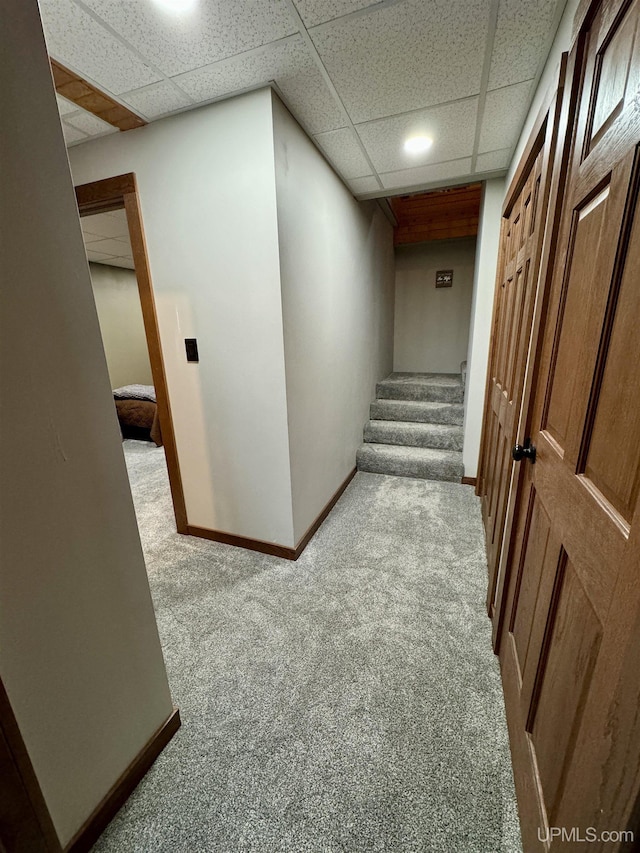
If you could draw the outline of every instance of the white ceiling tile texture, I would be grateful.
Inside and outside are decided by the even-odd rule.
[[[333,19],[344,16],[353,12],[379,5],[382,0],[293,0],[307,28],[309,28]]]
[[[157,117],[181,110],[193,104],[192,99],[169,80],[164,80],[123,95],[122,100],[131,107],[133,111],[148,119],[153,119]]]
[[[67,100],[59,95],[56,96],[58,107],[59,112],[61,116],[66,115],[70,113],[76,112],[78,108],[75,104]]]
[[[358,123],[474,95],[479,91],[489,19],[489,4],[483,0],[405,0],[401,3],[372,10],[367,14],[338,20],[311,30],[311,36],[353,122]]]
[[[117,128],[101,119],[97,116],[84,110],[80,110],[72,115],[65,117],[65,121],[77,129],[82,131],[89,136],[93,136],[102,135],[107,133],[118,132]]]
[[[410,168],[429,163],[435,163],[457,159],[472,155],[473,149],[478,98],[469,99],[359,125],[357,130],[378,173]],[[404,143],[406,139],[415,136],[426,136],[433,139],[433,144],[425,153],[416,155],[405,152]]]
[[[313,133],[339,128],[344,125],[344,118],[317,66],[300,36],[297,35],[261,49],[175,77],[176,82],[193,100],[202,102],[275,81],[291,109],[308,130]]]
[[[511,148],[506,148],[501,150],[493,151],[478,155],[476,162],[476,172],[487,172],[505,169],[509,166],[511,155]]]
[[[520,0],[500,0],[498,19],[491,61],[488,88],[490,90],[528,80],[535,76],[541,56],[554,34],[552,27],[556,10],[561,4],[556,0],[537,0],[525,4]]]
[[[468,178],[507,169],[558,22],[567,0],[499,0],[497,22],[491,32],[490,0],[197,0],[191,12],[173,15],[151,0],[40,0],[50,54],[149,120],[274,82],[288,106],[357,195],[380,194],[379,178],[387,191]],[[67,144],[78,144],[102,132],[89,115],[59,98]],[[432,149],[413,158],[402,150],[407,136],[425,133],[434,137]],[[364,156],[355,133],[368,153]],[[369,157],[378,173],[372,175]]]
[[[63,121],[62,124],[62,128],[65,141],[68,147],[71,144],[84,140],[88,138],[86,134],[74,127]]]
[[[379,183],[375,176],[365,176],[357,178],[351,179],[347,182],[355,195],[366,193],[375,192],[379,190]]]
[[[320,134],[314,137],[324,152],[344,178],[348,179],[366,176],[371,173],[371,168],[353,131],[349,127]]]
[[[456,179],[461,176],[469,175],[471,171],[471,158],[463,158],[444,163],[431,164],[404,170],[380,174],[384,189],[405,189],[413,187],[424,187],[429,184]]]
[[[297,31],[284,0],[200,0],[189,13],[169,14],[159,6],[148,0],[82,0],[86,4],[143,55],[168,76],[173,76],[238,54],[280,39]]]
[[[532,94],[532,80],[488,92],[486,99],[479,142],[479,153],[485,153],[507,147],[513,147],[517,139],[527,114]]]
[[[82,8],[71,0],[40,0],[49,50],[51,55],[115,95],[158,81],[163,78]]]

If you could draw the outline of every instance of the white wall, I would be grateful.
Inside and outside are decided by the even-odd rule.
[[[280,289],[271,96],[266,89],[156,122],[146,127],[85,143],[70,150],[70,161],[76,185],[128,172],[136,172],[151,270],[189,524],[289,546],[293,544],[281,298]],[[184,341],[188,337],[198,338],[200,364],[186,363]]]
[[[133,270],[102,264],[90,263],[90,270],[92,285],[111,385],[113,389],[130,384],[153,384],[136,275]]]
[[[546,99],[551,88],[556,86],[562,52],[570,50],[573,27],[573,22],[580,0],[568,0],[553,42],[542,74],[535,93],[509,168],[504,189],[508,188],[519,162],[538,114]]]
[[[476,239],[446,240],[396,247],[394,361],[393,370],[401,372],[459,373],[461,364],[467,357],[474,272]],[[454,269],[453,286],[449,288],[435,288],[436,270]]]
[[[172,707],[135,518],[91,288],[89,273],[36,0],[5,0],[0,15],[0,75],[3,82],[3,173],[0,232],[3,280],[0,289],[0,398],[2,402],[0,449],[0,506],[2,561],[0,576],[0,673],[61,843],[65,845],[172,711]]]
[[[475,477],[477,472],[482,425],[490,340],[502,210],[505,190],[505,179],[494,179],[485,182],[480,216],[470,329],[465,404],[463,459],[465,477]]]
[[[299,540],[353,468],[376,382],[392,371],[394,265],[391,226],[376,202],[358,204],[279,100],[274,95],[274,123],[278,217],[293,506],[295,540]]]

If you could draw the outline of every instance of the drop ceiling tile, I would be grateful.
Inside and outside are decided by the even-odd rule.
[[[147,85],[160,79],[160,76],[90,15],[70,0],[40,0],[46,39],[49,51],[52,56],[112,93],[117,94]]]
[[[254,52],[205,67],[174,78],[176,82],[196,103],[215,99],[245,89],[256,87],[274,80],[293,112],[311,133],[331,130],[344,126],[344,118],[307,48],[299,35],[287,39]]]
[[[508,147],[514,146],[519,136],[531,102],[533,81],[529,80],[522,83],[488,92],[486,100],[479,143],[479,153],[484,153]]]
[[[343,16],[364,8],[378,5],[381,0],[293,0],[304,22],[306,27],[312,27],[324,22]]]
[[[128,242],[115,239],[105,239],[88,244],[92,250],[91,251],[96,253],[118,257],[126,255],[130,249]]]
[[[74,127],[70,125],[65,121],[62,121],[62,128],[66,144],[69,145],[88,138],[86,134]]]
[[[192,101],[188,96],[169,81],[162,81],[126,94],[121,97],[135,112],[151,119],[182,109],[191,105]]]
[[[115,216],[110,213],[95,214],[81,219],[81,226],[87,240],[95,241],[97,239],[117,239],[121,241],[128,241],[129,239],[126,217],[123,211],[117,211],[118,216]],[[124,254],[125,252],[121,250],[115,254]]]
[[[380,189],[377,179],[373,176],[365,176],[357,178],[351,179],[348,182],[349,186],[356,195],[370,192],[374,192]]]
[[[322,59],[353,121],[357,123],[478,94],[484,56],[490,4],[483,0],[457,0],[451,3],[440,0],[406,0],[401,3],[382,7],[365,14],[337,20],[313,29],[311,35]]]
[[[58,106],[59,114],[63,116],[79,111],[77,105],[71,102],[57,94],[56,93],[56,98]]]
[[[191,10],[178,14],[168,12],[152,2],[132,2],[128,0],[83,0],[86,4],[143,55],[151,61],[168,76],[173,76],[258,47],[296,32],[297,28],[287,9],[286,0],[200,0]],[[130,84],[128,90],[138,87]]]
[[[510,164],[512,148],[507,148],[493,151],[478,155],[476,163],[476,172],[485,172],[506,169]]]
[[[75,114],[64,119],[67,123],[90,136],[102,135],[107,133],[118,132],[117,128],[89,112],[84,110],[80,110]]]
[[[541,62],[545,62],[551,38],[554,34],[553,27],[556,8],[565,5],[564,0],[500,0],[497,25],[491,62],[489,80],[489,90],[517,83],[534,77]]]
[[[134,270],[134,265],[133,258],[129,256],[122,257],[117,257],[106,259],[103,262],[107,265],[130,269]]]
[[[379,175],[385,189],[398,189],[423,185],[468,176],[471,170],[471,158],[464,158],[445,163],[433,164]]]
[[[374,165],[378,172],[388,172],[447,161],[471,155],[473,151],[478,98],[472,98],[442,106],[438,106],[364,124],[358,125],[357,130]],[[423,154],[413,155],[405,152],[403,147],[406,138],[425,134],[433,139],[433,146]]]
[[[99,263],[108,260],[114,256],[97,252],[87,249],[87,257],[90,262]]]
[[[352,130],[347,127],[317,135],[314,137],[331,162],[344,178],[348,179],[370,174],[371,168]]]

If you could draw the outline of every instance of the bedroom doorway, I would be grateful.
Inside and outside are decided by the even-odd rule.
[[[76,196],[89,263],[115,404],[124,438],[144,439],[149,449],[163,446],[177,532],[187,534],[187,517],[160,341],[158,324],[135,176],[131,173],[75,187]]]

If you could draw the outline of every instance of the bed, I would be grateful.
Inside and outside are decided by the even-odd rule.
[[[114,401],[123,438],[134,438],[153,441],[158,447],[163,444],[160,426],[154,386],[138,385],[127,385],[113,390]]]

